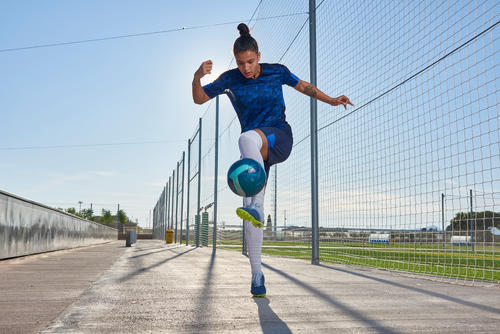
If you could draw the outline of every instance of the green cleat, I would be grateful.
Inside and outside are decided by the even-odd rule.
[[[260,211],[253,205],[252,205],[245,207],[241,207],[236,210],[236,213],[241,219],[246,220],[252,223],[255,227],[260,228],[264,227],[264,223],[262,222],[263,218],[263,216]]]

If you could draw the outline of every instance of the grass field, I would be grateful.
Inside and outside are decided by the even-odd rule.
[[[394,248],[417,249],[430,249],[443,250],[443,243],[404,243],[382,244],[359,242],[336,242],[320,241],[320,247],[349,247],[370,248],[385,249],[389,248],[394,249]],[[311,247],[311,242],[295,241],[263,241],[263,246],[282,246],[305,247]],[[481,253],[488,252],[500,254],[500,246],[496,246],[479,244],[476,247],[475,253]],[[456,251],[471,252],[473,248],[462,246],[452,246],[449,244],[445,244],[444,249],[448,251]],[[241,240],[224,240],[218,241],[218,245],[241,245]]]
[[[380,268],[441,276],[460,279],[469,279],[500,283],[500,248],[491,246],[485,247],[476,245],[476,251],[472,251],[471,247],[445,245],[444,250],[442,244],[391,244],[387,245],[363,243],[342,243],[320,242],[320,262],[341,263]],[[264,241],[262,252],[265,254],[311,260],[311,249],[309,243],[299,242],[282,242]],[[238,240],[226,240],[218,247],[241,251],[241,247],[234,247],[242,243]]]

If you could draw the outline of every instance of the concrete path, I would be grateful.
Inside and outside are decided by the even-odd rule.
[[[110,243],[22,257],[0,261],[0,333],[14,334],[19,333],[33,333],[44,328],[72,303],[102,275],[124,252],[126,248],[123,241]]]
[[[211,248],[194,248],[182,246],[165,246],[156,241],[140,240],[131,248],[125,249],[121,257],[91,286],[48,326],[42,333],[433,333],[498,333],[500,326],[500,290],[498,286],[472,287],[408,277],[381,270],[355,268],[341,265],[313,266],[306,261],[264,256],[264,268],[269,298],[259,299],[251,298],[249,292],[250,267],[246,258],[236,251],[218,250],[215,257],[211,257]]]

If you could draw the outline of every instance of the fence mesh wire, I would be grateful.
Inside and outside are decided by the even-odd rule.
[[[497,1],[450,1],[440,2],[418,1],[325,1],[318,1],[316,10],[318,88],[331,96],[347,95],[356,106],[345,109],[318,102],[319,229],[321,261],[377,267],[458,279],[500,282],[500,120],[498,108],[498,38],[499,6]],[[311,259],[311,208],[310,99],[289,87],[284,86],[287,121],[292,125],[294,141],[293,151],[288,160],[271,169],[266,191],[263,253]],[[301,79],[309,82],[309,26],[307,1],[261,1],[257,13],[257,19],[251,22],[253,36],[258,40],[263,62],[284,64]],[[239,159],[238,142],[240,127],[229,101],[221,95],[220,102],[217,247],[242,250],[242,221],[234,214],[242,200],[230,191],[226,182],[226,173],[231,163]],[[206,208],[213,228],[215,142],[215,103],[211,103],[203,117],[201,207]],[[197,203],[197,177],[190,181],[190,244],[194,243],[194,226]],[[198,172],[198,137],[194,136],[191,148],[190,177]],[[212,243],[212,229],[208,230],[208,244]]]
[[[319,253],[322,260],[372,266],[459,278],[500,280],[493,233],[475,217],[498,211],[499,159],[499,125],[496,81],[498,77],[494,31],[480,34],[498,21],[496,2],[382,2],[363,3],[361,8],[354,3],[339,3],[326,1],[318,11],[318,69],[318,86],[329,90],[347,92],[356,105],[354,110],[332,112],[328,106],[321,105],[319,109],[319,156],[321,197],[320,202],[320,225],[325,227],[320,240],[326,242]],[[331,13],[353,11],[361,14],[350,20],[339,22]],[[489,226],[498,225],[491,214]],[[467,236],[472,240],[459,240],[458,236]],[[457,216],[464,216],[466,221],[457,220]],[[470,230],[475,223],[475,234]],[[342,44],[341,48],[329,47]]]

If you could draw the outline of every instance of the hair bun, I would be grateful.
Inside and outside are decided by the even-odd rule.
[[[244,23],[240,23],[237,28],[239,30],[240,34],[240,36],[250,36],[250,32],[248,26]]]

